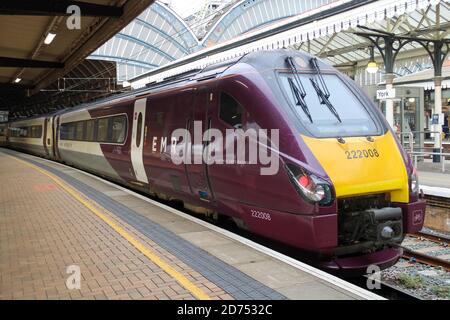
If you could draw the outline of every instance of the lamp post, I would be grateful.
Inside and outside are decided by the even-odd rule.
[[[442,114],[442,86],[442,69],[443,63],[450,50],[450,39],[431,39],[414,37],[398,36],[394,34],[380,30],[376,30],[366,27],[360,26],[360,28],[371,32],[354,32],[354,34],[365,38],[371,41],[374,47],[378,49],[383,59],[386,74],[385,75],[386,89],[393,89],[393,80],[395,76],[393,70],[396,57],[404,45],[411,42],[419,43],[428,53],[433,63],[434,73],[435,95],[435,104],[433,110],[434,114]],[[432,130],[439,133],[434,135],[434,152],[440,152],[442,126],[439,124],[434,124]],[[389,124],[393,127],[393,100],[387,98],[386,103],[386,118]],[[440,162],[440,157],[437,156],[432,159],[436,162]]]
[[[385,71],[385,77],[386,89],[389,90],[393,89],[393,81],[395,77],[394,72],[394,63],[397,56],[403,46],[412,40],[396,37],[394,34],[380,30],[376,30],[362,26],[358,27],[369,31],[371,32],[354,32],[354,34],[365,38],[371,41],[373,45],[371,51],[371,61],[368,63],[374,62],[373,55],[374,46],[379,51],[384,63]],[[394,120],[393,99],[386,99],[386,119],[392,128],[394,128]]]
[[[368,73],[373,74],[377,73],[379,69],[379,68],[374,58],[374,46],[371,46],[370,49],[370,59],[367,65],[366,70]]]

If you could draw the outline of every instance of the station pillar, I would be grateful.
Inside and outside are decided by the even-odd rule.
[[[386,107],[385,111],[386,115],[386,119],[390,126],[394,129],[394,111],[393,107],[394,101],[391,99],[386,99],[385,105]],[[393,82],[395,75],[392,73],[390,73],[385,75],[386,89],[389,90],[393,89],[394,85],[393,86]]]
[[[441,115],[442,111],[442,76],[434,76],[434,82],[435,92],[434,103],[433,114]],[[433,125],[431,129],[435,132],[434,135],[434,145],[433,152],[441,152],[442,129],[442,125],[439,123]],[[433,162],[440,162],[440,155],[433,155]]]

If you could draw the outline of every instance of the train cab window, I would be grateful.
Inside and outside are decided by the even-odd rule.
[[[143,118],[142,113],[139,113],[137,124],[136,135],[136,145],[139,149],[140,146],[142,133],[142,126]]]
[[[75,140],[82,141],[84,140],[84,121],[80,121],[80,122],[75,123]]]
[[[127,122],[126,124],[127,119],[126,116],[122,115],[120,116],[116,116],[112,118],[112,143],[122,143],[125,141]]]
[[[219,115],[220,119],[237,129],[238,128],[242,128],[243,122],[243,109],[241,105],[232,97],[225,93],[221,93],[220,104],[220,108]]]
[[[99,118],[97,122],[97,141],[100,142],[108,142],[108,138],[109,122],[110,118]]]
[[[303,125],[312,136],[320,138],[376,135],[380,134],[375,117],[366,106],[355,94],[343,80],[335,74],[329,74],[323,73],[322,75],[327,87],[330,92],[329,100],[342,121],[339,121],[330,108],[321,102],[312,81],[316,76],[312,74],[299,74],[299,79],[307,94],[304,99],[311,117],[311,121],[307,116],[299,104],[298,99],[295,95],[292,86],[293,76],[290,74],[280,74],[280,83],[292,108]]]
[[[94,137],[95,131],[95,120],[89,120],[87,121],[86,122],[86,135],[85,140],[88,141],[94,141],[95,139],[95,135]]]

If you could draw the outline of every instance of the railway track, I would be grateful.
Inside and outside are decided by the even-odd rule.
[[[426,239],[433,242],[439,243],[443,243],[447,245],[448,247],[450,244],[450,237],[448,237],[441,235],[437,235],[422,231],[416,234],[408,234],[413,237]]]
[[[441,197],[439,196],[425,195],[425,198],[427,202],[427,205],[429,206],[442,207],[440,208],[450,209],[450,199],[448,198]]]
[[[440,267],[447,271],[450,271],[450,261],[434,256],[421,252],[414,250],[403,245],[399,246],[403,249],[403,257],[409,260],[414,259],[418,262],[432,266],[436,267]],[[449,246],[450,242],[450,238],[442,236],[435,235],[428,233],[420,232],[416,234],[407,234],[411,237],[420,240],[427,240],[434,243],[438,244],[444,248]]]

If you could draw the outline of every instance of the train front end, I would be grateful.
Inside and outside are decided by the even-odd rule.
[[[363,92],[347,77],[313,57],[305,55],[295,55],[285,57],[285,68],[278,73],[278,80],[296,126],[296,131],[300,131],[299,139],[305,163],[288,161],[285,165],[286,169],[300,196],[309,204],[313,204],[318,214],[336,214],[337,244],[334,248],[325,248],[318,250],[321,254],[324,268],[342,273],[365,273],[372,264],[383,269],[395,264],[403,252],[398,246],[403,241],[405,234],[419,231],[423,226],[425,211],[425,201],[421,199],[417,174],[408,155],[404,151],[384,117]]]
[[[407,161],[406,164],[401,150],[389,129],[385,134],[368,138],[363,136],[342,138],[338,139],[333,138],[317,139],[302,135],[302,138],[321,164],[331,181],[331,187],[334,191],[337,216],[337,227],[338,245],[332,252],[334,259],[324,265],[328,268],[339,270],[363,271],[372,264],[376,264],[382,269],[390,266],[396,262],[401,255],[401,250],[397,245],[401,244],[406,233],[415,233],[423,227],[425,208],[425,201],[420,198],[417,174]]]

